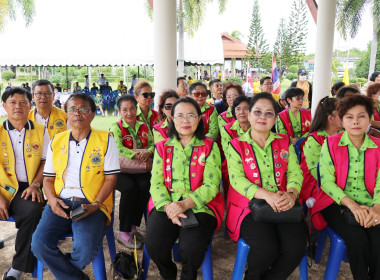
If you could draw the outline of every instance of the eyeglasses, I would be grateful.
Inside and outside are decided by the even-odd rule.
[[[303,101],[304,100],[304,96],[295,96],[297,97],[292,97],[294,98],[298,101]]]
[[[189,121],[190,122],[192,122],[196,120],[197,118],[198,120],[198,115],[194,114],[188,114],[187,116],[179,115],[172,117],[176,120],[180,122],[183,122],[185,119]]]
[[[193,92],[189,94],[192,95],[195,97],[201,97],[199,96],[203,97],[206,97],[207,96],[207,92]]]
[[[152,98],[154,98],[155,94],[155,92],[143,92],[145,93],[141,93],[138,95],[143,95],[144,98],[149,98],[149,96]]]
[[[180,84],[179,86],[183,88],[188,88],[188,84]]]
[[[171,110],[173,106],[173,104],[169,103],[167,104],[166,104],[162,107],[166,110]]]
[[[43,96],[47,98],[50,98],[51,97],[53,93],[51,92],[44,92],[46,93],[40,92],[35,93],[34,94],[37,98],[41,98]]]
[[[251,113],[255,114],[253,115],[259,118],[263,116],[263,114],[265,118],[270,119],[274,118],[275,117],[275,113],[273,112],[267,112],[263,113],[263,112],[259,110],[256,110]]]
[[[69,108],[68,111],[69,114],[74,115],[76,113],[78,113],[82,115],[85,114],[89,114],[91,111],[91,109],[83,108],[75,109],[77,108]]]

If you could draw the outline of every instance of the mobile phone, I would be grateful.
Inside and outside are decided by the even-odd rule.
[[[71,211],[71,215],[70,216],[71,220],[75,220],[82,216],[86,213],[85,209],[84,209],[80,206]]]
[[[5,184],[4,189],[13,195],[15,192],[16,191],[15,188],[12,187],[8,185],[6,185]]]
[[[198,226],[199,224],[192,209],[191,208],[187,210],[183,213],[188,217],[186,218],[180,218],[180,222],[181,222],[183,228],[189,228]]]

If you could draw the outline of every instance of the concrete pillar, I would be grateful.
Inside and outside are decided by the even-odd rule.
[[[315,71],[313,85],[312,108],[312,115],[314,116],[315,109],[318,104],[319,100],[325,96],[329,95],[331,86],[331,75],[332,63],[333,47],[334,37],[335,21],[337,0],[320,0],[318,3],[318,7],[316,39],[315,67]]]
[[[90,65],[88,68],[87,66],[87,71],[89,82],[89,90],[91,90],[92,86],[92,81],[91,72],[92,68]]]
[[[176,89],[177,61],[177,52],[176,37],[177,33],[176,26],[176,0],[167,0],[163,1],[155,1],[153,12],[154,34],[154,63],[155,67],[154,76],[154,91],[156,92],[155,107],[157,108],[159,102],[159,98],[163,90],[169,88]]]
[[[232,58],[231,61],[231,76],[235,76],[236,74],[236,58]]]

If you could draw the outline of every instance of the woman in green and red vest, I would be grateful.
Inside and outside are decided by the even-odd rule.
[[[207,91],[206,85],[200,82],[197,82],[190,85],[189,92],[189,97],[195,100],[198,104],[201,110],[201,114],[204,125],[204,130],[206,137],[216,140],[219,136],[218,117],[216,109],[213,106],[206,103]]]
[[[152,88],[148,81],[142,80],[135,85],[134,90],[134,94],[136,99],[138,103],[137,112],[136,111],[137,120],[143,122],[147,125],[150,130],[152,130],[153,126],[159,122],[159,117],[158,112],[152,109],[152,105],[155,94],[152,90]]]
[[[150,191],[152,198],[149,203],[148,210],[149,215],[147,225],[145,243],[149,255],[158,267],[161,276],[165,279],[176,279],[177,273],[177,266],[172,262],[171,249],[175,242],[179,238],[179,249],[182,266],[181,279],[196,279],[198,269],[201,265],[212,234],[218,229],[223,218],[224,206],[224,200],[219,191],[219,185],[221,177],[221,166],[219,149],[216,143],[211,139],[205,137],[200,107],[193,99],[186,97],[176,101],[173,106],[171,115],[173,120],[169,125],[168,138],[156,144],[152,173],[151,187]],[[189,210],[193,213],[199,224],[190,228],[182,227],[183,218],[187,218]]]
[[[309,133],[311,122],[311,113],[309,110],[301,108],[304,100],[304,93],[302,89],[298,88],[289,88],[285,93],[285,98],[288,108],[283,111],[279,113],[276,122],[276,132],[278,133],[290,135],[293,146],[299,138],[307,136],[308,131]]]
[[[155,144],[167,138],[168,138],[167,131],[168,131],[169,123],[171,120],[171,110],[174,103],[179,97],[176,91],[172,90],[168,89],[170,90],[164,90],[161,96],[160,95],[159,108],[159,117],[161,121],[161,122],[153,126],[153,132],[154,142]]]
[[[233,103],[232,110],[233,118],[236,120],[227,124],[222,127],[221,134],[221,142],[223,149],[225,152],[226,158],[222,164],[222,173],[223,183],[224,197],[227,198],[228,190],[230,184],[227,163],[227,154],[229,142],[233,139],[241,136],[250,128],[250,124],[248,120],[249,109],[249,105],[251,98],[243,95],[236,98]]]
[[[240,85],[232,82],[228,82],[224,87],[222,97],[223,95],[223,102],[228,105],[228,109],[224,112],[219,115],[218,118],[219,130],[222,131],[224,126],[225,125],[236,120],[233,115],[232,112],[232,108],[234,100],[239,96],[244,95],[242,88]]]
[[[305,253],[306,241],[306,231],[303,221],[294,223],[273,223],[262,221],[255,221],[248,207],[250,200],[254,198],[263,199],[272,207],[275,212],[286,211],[293,207],[300,191],[303,179],[294,149],[287,135],[276,134],[270,131],[275,122],[277,105],[272,96],[265,93],[259,93],[254,95],[249,107],[249,120],[251,127],[243,136],[233,139],[228,147],[227,160],[231,186],[228,192],[226,226],[231,239],[237,241],[241,236],[250,247],[248,258],[248,268],[244,279],[286,279],[298,265]]]
[[[352,274],[354,279],[380,279],[380,229],[379,225],[380,217],[380,139],[367,135],[366,131],[370,123],[373,112],[373,103],[371,99],[362,95],[352,95],[339,101],[337,108],[345,132],[328,137],[322,147],[320,160],[321,187],[312,210],[312,221],[316,229],[321,230],[328,225],[339,235],[343,238],[346,246]],[[350,214],[354,216],[351,220],[347,218]]]
[[[371,126],[375,128],[380,129],[380,82],[370,84],[367,88],[367,96],[371,98],[373,100],[374,104],[373,117],[372,116]]]
[[[146,173],[138,174],[119,173],[116,188],[121,194],[119,209],[120,231],[117,240],[129,248],[134,248],[134,240],[133,236],[136,235],[137,239],[136,248],[142,247],[142,235],[137,231],[136,227],[140,226],[141,220],[150,196],[149,193],[152,162],[154,147],[153,138],[151,132],[148,127],[144,122],[138,121],[136,119],[137,102],[133,96],[129,95],[124,95],[118,101],[118,110],[121,116],[121,120],[112,124],[110,130],[114,135],[118,149],[119,155],[131,159],[138,159],[146,163]],[[133,138],[136,142],[137,149],[146,149],[146,152],[137,153],[132,150],[133,146]]]

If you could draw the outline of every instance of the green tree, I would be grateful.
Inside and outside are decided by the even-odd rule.
[[[334,74],[336,78],[338,74],[338,67],[341,66],[342,66],[342,64],[339,60],[335,59],[332,62],[332,71]]]
[[[293,74],[297,73],[299,67],[297,66],[299,65],[293,65],[289,66],[289,67],[288,71]]]
[[[243,35],[240,31],[236,30],[233,30],[230,35],[236,39],[240,41],[242,41],[240,40],[245,37]]]
[[[21,9],[23,15],[26,22],[26,26],[30,25],[33,19],[33,17],[35,13],[35,9],[34,0],[0,0],[0,31],[3,31],[7,22],[8,22],[8,19],[12,20],[16,20],[16,11],[17,9]]]
[[[371,42],[370,42],[367,49],[363,54],[360,59],[360,60],[355,63],[355,73],[356,77],[361,78],[368,78],[368,71],[370,63],[371,51]],[[378,48],[376,56],[375,69],[380,69],[380,48]]]
[[[7,70],[3,71],[2,70],[1,76],[2,74],[2,79],[6,81],[7,82],[11,80],[15,75],[13,71]]]
[[[282,70],[283,66],[283,58],[291,54],[287,54],[290,48],[289,43],[289,37],[287,33],[286,22],[285,18],[281,18],[280,21],[277,31],[276,41],[275,42],[273,47],[273,51],[277,61],[278,67],[278,69]]]
[[[338,18],[336,23],[338,30],[344,39],[346,40],[348,33],[352,39],[357,35],[359,28],[361,24],[362,16],[366,7],[370,6],[373,22],[372,34],[373,36],[371,46],[370,58],[367,78],[375,71],[376,58],[378,50],[378,45],[380,29],[380,0],[341,0],[338,4],[337,10]]]
[[[269,51],[269,47],[265,38],[263,29],[261,25],[260,9],[259,5],[258,0],[255,0],[253,3],[251,23],[250,26],[250,32],[248,42],[248,50],[246,55],[246,59],[250,61],[252,67],[256,67],[259,68],[263,67],[263,59],[265,55]]]

